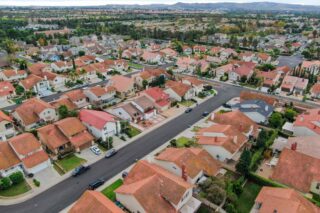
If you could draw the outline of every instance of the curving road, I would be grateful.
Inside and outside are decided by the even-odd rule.
[[[93,164],[88,172],[76,178],[69,178],[25,202],[14,205],[0,207],[0,212],[7,213],[23,213],[27,212],[38,213],[55,213],[60,211],[74,202],[86,189],[89,183],[99,178],[109,179],[131,165],[136,159],[140,159],[178,134],[202,118],[202,113],[205,111],[211,112],[233,97],[239,96],[241,88],[225,85],[215,89],[219,91],[218,95],[197,106],[191,113],[184,114],[172,120],[155,130],[138,139],[120,150],[117,155],[109,159],[103,159]]]

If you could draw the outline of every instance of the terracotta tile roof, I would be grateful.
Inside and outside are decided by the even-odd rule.
[[[77,107],[69,98],[65,97],[66,98],[61,98],[57,100],[50,103],[53,107],[57,109],[61,106],[63,105],[67,107],[69,111],[70,110],[74,110],[78,108]]]
[[[259,53],[257,54],[258,58],[259,58],[264,61],[267,61],[269,58],[271,56],[265,53]]]
[[[192,188],[193,186],[185,181],[181,178],[154,164],[149,163],[145,160],[141,160],[133,167],[124,181],[124,184],[115,191],[117,193],[124,194],[133,195],[142,206],[146,212],[177,212],[170,203],[170,202],[176,205],[178,204],[187,190]]]
[[[41,151],[36,152],[31,155],[27,156],[26,158],[22,159],[22,161],[25,167],[30,168],[32,168],[48,160],[49,158],[47,154],[44,150],[39,150]]]
[[[0,109],[0,122],[4,121],[13,122],[12,118],[10,117],[2,111]]]
[[[167,88],[170,88],[177,94],[181,97],[183,97],[191,88],[191,86],[184,84],[183,83],[170,80],[168,81],[167,81],[165,85],[166,85]]]
[[[7,96],[13,94],[15,92],[15,88],[14,87],[10,82],[6,81],[2,81],[1,83],[0,81],[0,96]]]
[[[205,84],[203,83],[204,82],[194,77],[186,77],[181,80],[189,81],[192,85],[193,85],[197,86]]]
[[[309,109],[305,112],[298,115],[294,123],[293,124],[294,127],[305,127],[314,132],[320,135],[320,108],[315,108],[317,109]]]
[[[255,92],[247,91],[242,91],[240,94],[240,101],[243,102],[241,101],[254,100],[259,99],[264,101],[270,105],[274,106],[273,105],[276,103],[277,100],[276,99],[266,95],[260,94]]]
[[[96,96],[99,97],[97,96],[102,96],[108,93],[108,92],[104,87],[98,86],[94,86],[96,87],[92,87],[88,90],[91,92]]]
[[[303,192],[309,192],[312,181],[320,181],[320,159],[317,159],[299,152],[284,148],[281,154],[278,162],[271,177],[274,180],[297,189]]]
[[[102,129],[103,129],[107,122],[116,122],[115,117],[112,115],[106,112],[102,111],[90,110],[84,109],[80,111],[79,115],[79,119],[83,122],[87,123],[96,128],[101,130]]]
[[[3,170],[7,169],[20,163],[20,161],[16,154],[15,154],[13,150],[7,142],[0,142],[0,169]]]
[[[34,64],[33,64],[29,66],[28,65],[28,70],[33,74],[39,76],[41,76],[44,69],[45,67],[46,69],[47,65],[43,63],[36,63]]]
[[[70,137],[71,137],[81,132],[86,130],[86,128],[81,122],[78,118],[73,117],[69,117],[64,119],[63,119],[54,123],[62,132],[65,136]]]
[[[292,144],[296,144],[296,151],[310,156],[315,158],[320,159],[320,137],[318,136],[304,136],[302,137],[290,137],[287,142],[286,147],[286,148],[291,149]]]
[[[8,78],[18,75],[21,75],[22,76],[26,74],[26,71],[22,70],[14,71],[16,70],[5,70],[1,72]]]
[[[174,163],[182,169],[185,165],[187,175],[192,178],[194,178],[202,171],[209,176],[215,176],[218,172],[221,167],[220,162],[211,157],[211,155],[206,151],[202,149],[198,148],[167,148],[156,157],[157,160],[172,162]]]
[[[210,119],[216,123],[227,125],[231,125],[236,128],[239,132],[248,133],[252,130],[252,135],[256,137],[258,136],[258,125],[243,113],[238,110],[233,111],[224,113],[213,113],[210,118]]]
[[[134,80],[131,78],[125,77],[120,75],[116,75],[112,77],[111,77],[110,81],[111,83],[110,87],[111,86],[115,87],[118,92],[125,92],[132,88],[133,88],[134,84]]]
[[[77,101],[83,99],[87,98],[86,97],[82,90],[80,89],[75,89],[77,90],[73,90],[65,93],[64,96],[66,96],[72,101]]]
[[[69,138],[70,141],[72,145],[76,147],[80,147],[85,144],[91,143],[94,139],[94,138],[86,129],[85,131],[78,133],[75,135]]]
[[[38,136],[42,143],[43,143],[48,146],[51,150],[53,150],[59,147],[68,143],[69,141],[67,137],[63,135],[63,134],[54,124],[51,124],[47,125],[38,129],[37,128],[37,132]]]
[[[68,212],[69,213],[88,213],[92,212],[99,213],[124,213],[116,204],[111,201],[104,195],[100,192],[96,191],[88,190],[84,192],[84,193],[76,202]]]
[[[276,211],[280,213],[284,212],[291,213],[318,213],[320,212],[319,208],[309,201],[296,191],[292,189],[281,188],[269,187],[263,187],[256,198],[255,201],[262,204],[259,210],[259,213],[271,213]]]
[[[27,155],[41,148],[41,145],[34,135],[30,133],[25,133],[21,134],[9,139],[8,141],[9,143],[18,154],[23,155]]]
[[[320,93],[320,83],[318,83],[314,84],[311,88],[311,93],[313,93],[317,95]]]
[[[236,130],[235,129],[232,125],[225,125],[217,124],[211,126],[207,128],[200,129],[196,134],[196,138],[197,138],[199,144],[204,145],[222,146],[223,147],[231,153],[235,153],[248,141],[247,137],[240,132]]]
[[[19,116],[21,118],[25,125],[27,125],[38,122],[40,118],[39,117],[38,115],[44,110],[48,108],[54,109],[53,108],[50,104],[46,102],[36,98],[32,98],[23,103],[19,106],[17,107],[15,111]]]
[[[152,87],[142,91],[151,98],[152,98],[155,103],[160,106],[165,106],[169,104],[170,102],[169,98],[170,99],[169,95],[164,92],[161,88],[157,87]]]
[[[43,80],[43,78],[33,74],[29,75],[26,79],[21,80],[20,82],[25,89],[28,90],[32,89],[33,87],[34,86],[39,82]]]

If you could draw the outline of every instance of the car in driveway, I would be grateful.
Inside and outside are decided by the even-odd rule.
[[[99,155],[101,154],[101,150],[96,146],[91,146],[90,149],[94,154]]]
[[[84,173],[90,169],[90,166],[87,166],[81,165],[79,166],[73,170],[72,175],[74,177],[78,176]]]
[[[190,113],[192,110],[192,108],[187,108],[185,111],[185,113]]]
[[[205,117],[209,115],[209,112],[206,111],[202,113],[202,116]]]
[[[88,189],[91,190],[95,190],[96,189],[105,183],[105,180],[100,178],[101,179],[98,179],[95,181],[89,184]]]
[[[109,150],[106,152],[105,158],[109,158],[113,156],[117,153],[117,150],[113,148]]]

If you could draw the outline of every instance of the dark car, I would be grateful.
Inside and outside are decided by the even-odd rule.
[[[202,113],[202,116],[205,117],[209,115],[209,112],[206,111]]]
[[[192,108],[187,108],[185,111],[185,113],[188,113],[192,111]]]
[[[75,177],[80,175],[84,173],[90,169],[90,166],[86,166],[82,165],[74,169],[73,173],[72,171],[72,176]]]
[[[105,156],[105,158],[109,158],[116,154],[117,153],[116,149],[112,148],[113,149],[108,150]]]
[[[101,179],[97,179],[97,180],[89,184],[88,189],[90,190],[94,190],[99,187],[105,183],[105,180]]]

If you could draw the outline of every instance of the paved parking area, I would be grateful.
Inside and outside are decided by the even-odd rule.
[[[53,185],[58,182],[59,182],[62,176],[60,176],[58,172],[52,167],[54,166],[51,166],[39,172],[34,175],[34,179],[38,179],[36,180],[40,181],[40,188],[46,185]],[[29,180],[32,182],[32,179]],[[34,183],[30,184],[33,185],[33,184]]]
[[[80,154],[78,153],[76,153],[76,157],[77,156],[86,160],[87,160],[87,164],[89,164],[96,161],[101,158],[101,156],[105,155],[103,153],[103,151],[99,156],[94,154],[88,147],[87,149],[83,150],[82,150]]]

